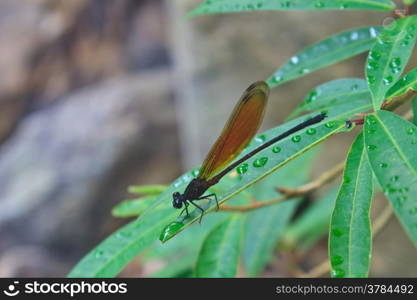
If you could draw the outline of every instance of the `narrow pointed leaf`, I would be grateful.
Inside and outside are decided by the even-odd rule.
[[[381,110],[372,115],[366,116],[365,131],[365,142],[371,167],[381,187],[394,208],[394,212],[413,243],[417,246],[417,154],[417,127],[413,124],[390,112]]]
[[[129,186],[128,188],[128,192],[133,194],[148,195],[157,195],[163,192],[168,187],[165,185],[141,185],[137,186]]]
[[[372,105],[371,96],[366,81],[359,78],[344,78],[331,81],[318,86],[307,95],[299,106],[291,115],[291,117],[297,116],[301,113],[309,111],[327,110],[339,105],[352,104],[357,104],[357,106],[368,105]]]
[[[144,197],[135,199],[129,199],[122,202],[116,205],[112,210],[112,214],[114,217],[125,218],[138,216],[142,213],[155,201],[156,197],[157,196],[148,196]]]
[[[214,0],[206,0],[194,9],[189,15],[190,16],[205,14],[226,13],[246,12],[250,11],[269,10],[287,11],[288,10],[368,10],[392,10],[395,6],[392,1],[386,0],[321,0],[317,1],[309,0],[299,0],[295,1],[283,0]]]
[[[413,120],[413,124],[416,125],[417,125],[417,97],[412,100],[412,104]]]
[[[375,42],[381,27],[366,27],[347,31],[331,36],[312,45],[302,50],[285,63],[271,76],[267,80],[270,87],[274,87],[286,82],[306,75],[314,71],[344,60],[366,51],[370,49]]]
[[[399,97],[403,97],[405,95],[412,94],[416,94],[417,92],[417,68],[415,69],[414,69],[408,73],[394,84],[389,90],[386,97],[387,98],[387,102],[392,102],[390,101],[394,100]]]
[[[372,179],[372,172],[368,164],[366,152],[364,148],[363,136],[361,133],[353,143],[348,155],[344,172],[343,179],[335,204],[332,216],[330,228],[329,249],[329,255],[332,268],[332,277],[367,277],[369,271],[371,250],[371,238],[370,208],[373,191]]]
[[[371,92],[373,99],[373,105],[375,110],[379,110],[385,98],[387,91],[395,84],[406,66],[411,54],[416,41],[417,25],[417,15],[399,18],[394,22],[385,27],[378,37],[378,41],[373,46],[368,56],[365,69],[366,76]]]
[[[227,220],[216,227],[210,232],[204,241],[197,260],[195,272],[197,277],[213,277],[218,278],[231,277],[235,277],[237,273],[237,269],[239,261],[241,241],[242,237],[243,221],[244,216],[236,215],[227,219]]]

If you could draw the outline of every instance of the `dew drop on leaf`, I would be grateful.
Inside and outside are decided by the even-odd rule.
[[[331,260],[331,264],[333,265],[337,265],[341,264],[344,260],[343,259],[340,255],[336,255],[332,257]]]
[[[333,269],[331,273],[332,275],[332,277],[336,278],[340,278],[344,277],[345,273],[345,271],[341,269]]]
[[[281,152],[281,148],[277,146],[273,147],[272,151],[273,153],[277,153]]]
[[[162,231],[159,238],[161,242],[164,242],[171,238],[171,237],[175,235],[175,233],[179,231],[184,225],[182,222],[174,221],[167,225]]]
[[[311,128],[307,129],[306,133],[309,135],[314,135],[316,133],[316,129],[314,128]]]
[[[339,237],[343,235],[343,231],[339,229],[336,228],[332,230],[332,234],[336,237]]]
[[[296,143],[301,141],[301,137],[302,136],[296,135],[292,137],[291,140]]]
[[[247,163],[244,163],[240,165],[236,168],[237,173],[241,175],[247,172],[248,171],[248,167],[249,167]]]
[[[326,123],[325,126],[325,127],[329,128],[333,128],[335,124],[333,121],[330,121]]]
[[[253,166],[256,167],[262,167],[267,163],[268,159],[267,157],[263,157],[258,159],[257,159],[253,162]]]

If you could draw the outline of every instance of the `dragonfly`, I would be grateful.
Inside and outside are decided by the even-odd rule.
[[[262,122],[267,104],[269,93],[269,87],[265,81],[257,81],[249,86],[244,92],[232,112],[221,133],[211,148],[202,164],[198,175],[188,185],[183,193],[177,192],[173,192],[173,207],[177,209],[182,209],[180,216],[186,211],[186,219],[189,215],[188,205],[192,205],[201,211],[199,220],[200,224],[205,211],[203,208],[195,202],[205,199],[215,200],[217,209],[219,209],[217,195],[214,193],[205,194],[208,189],[219,182],[225,175],[250,158],[259,152],[294,133],[307,127],[320,122],[326,117],[326,113],[321,113],[297,125],[285,132],[275,137],[256,148],[239,159],[231,163],[242,151],[248,144],[256,134]]]

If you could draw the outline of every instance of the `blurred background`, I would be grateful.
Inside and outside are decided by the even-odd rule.
[[[206,16],[188,20],[183,17],[200,0],[0,0],[0,7],[0,165],[0,276],[65,276],[78,260],[109,234],[128,221],[111,217],[111,207],[129,197],[126,186],[158,183],[167,184],[186,170],[199,164],[222,127],[229,113],[244,89],[253,81],[265,79],[294,54],[312,43],[331,35],[351,28],[382,24],[390,15],[384,12],[265,12]],[[316,85],[341,77],[363,77],[364,54],[280,86],[272,91],[263,129],[278,125]],[[373,260],[371,276],[417,276],[416,250],[393,218],[374,241]],[[339,135],[326,142],[316,163],[312,177],[333,166],[345,156],[354,134]],[[159,262],[142,262],[139,257],[122,272],[121,276],[148,276]],[[277,255],[265,272],[263,276],[290,276],[286,253]],[[312,267],[326,258],[328,240],[324,238],[307,256],[307,267]],[[376,198],[374,216],[388,203],[384,198]]]

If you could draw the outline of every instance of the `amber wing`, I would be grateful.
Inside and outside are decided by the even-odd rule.
[[[265,82],[259,81],[248,87],[235,107],[221,134],[210,150],[200,169],[198,178],[207,180],[212,177],[232,161],[241,152],[254,136],[260,127],[264,114],[269,93],[269,87]]]

